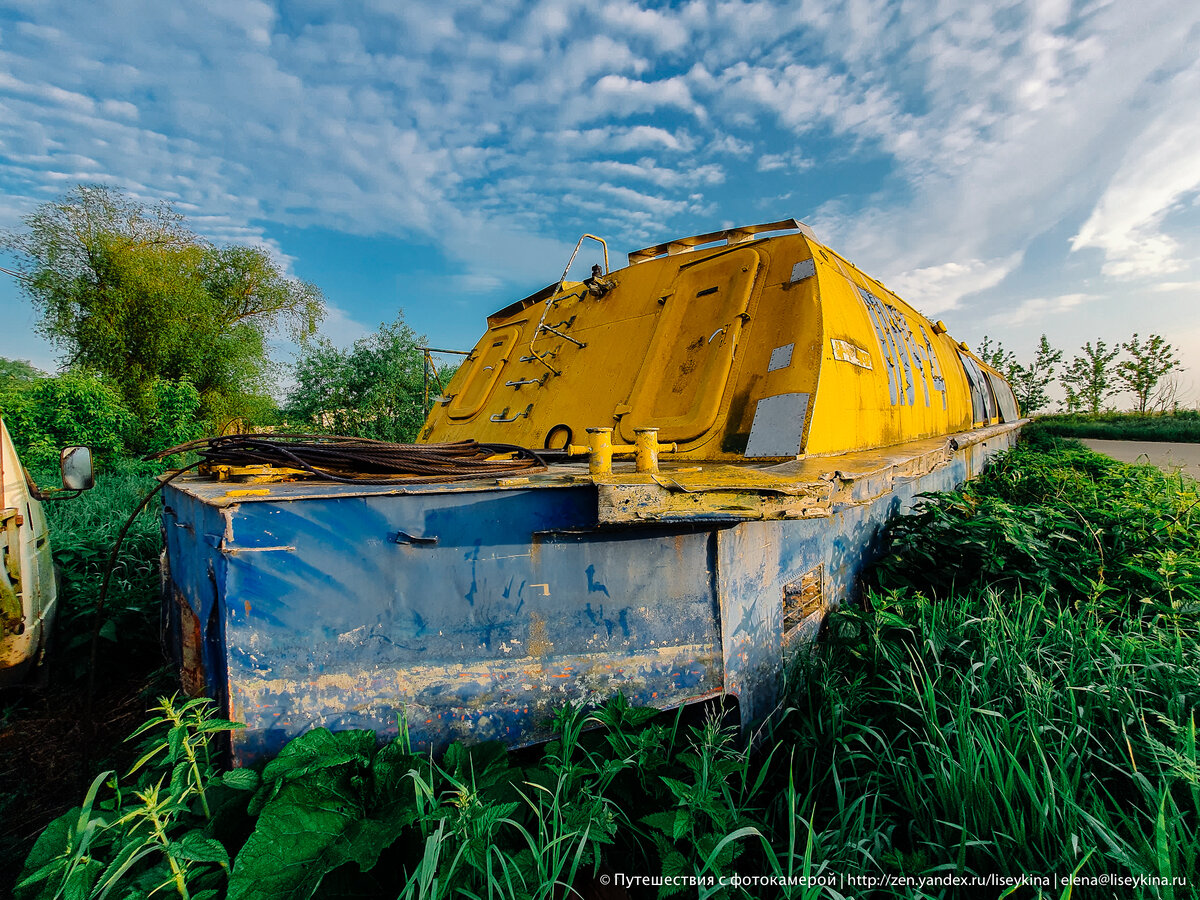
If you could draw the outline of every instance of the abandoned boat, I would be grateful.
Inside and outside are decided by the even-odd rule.
[[[604,241],[586,234],[604,253],[586,281],[560,281],[489,316],[486,331],[435,403],[418,439],[433,451],[476,441],[475,457],[504,465],[516,447],[535,448],[537,465],[494,471],[479,465],[450,480],[319,476],[322,470],[262,465],[209,465],[164,487],[168,589],[163,604],[186,689],[216,698],[228,716],[247,725],[232,738],[235,762],[252,762],[310,727],[370,728],[387,737],[406,729],[414,748],[438,750],[453,740],[499,740],[515,746],[546,738],[551,712],[567,700],[592,704],[621,691],[633,702],[665,708],[722,697],[735,707],[744,728],[754,727],[775,707],[788,652],[814,635],[827,610],[854,596],[862,570],[878,552],[882,526],[921,492],[948,489],[977,474],[990,456],[1014,443],[1021,421],[1010,385],[947,332],[821,242],[801,222],[789,220],[678,239],[629,254],[629,265],[610,271]]]

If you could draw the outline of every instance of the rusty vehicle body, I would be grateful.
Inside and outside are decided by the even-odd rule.
[[[1010,386],[948,333],[816,239],[805,225],[789,220],[680,239],[633,253],[626,268],[596,265],[589,280],[559,282],[490,316],[486,331],[435,404],[420,441],[478,440],[544,449],[550,463],[541,473],[428,484],[347,484],[234,472],[180,477],[163,489],[170,588],[164,602],[186,688],[217,698],[229,716],[247,725],[233,737],[234,759],[242,764],[276,751],[286,740],[312,727],[371,728],[386,737],[406,730],[415,747],[436,750],[456,739],[524,744],[546,738],[550,712],[567,700],[592,704],[621,691],[633,702],[665,708],[716,698],[734,704],[745,729],[762,722],[776,705],[788,654],[814,636],[827,611],[855,595],[863,569],[879,551],[884,524],[923,492],[948,489],[977,474],[990,457],[1014,443],[1021,421]]]
[[[41,504],[28,483],[18,455],[5,425],[0,420],[0,687],[18,682],[42,658],[52,626],[57,602],[57,588],[46,519]]]

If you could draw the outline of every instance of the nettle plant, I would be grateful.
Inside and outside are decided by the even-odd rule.
[[[766,856],[775,870],[792,871],[798,864],[795,835],[782,860],[771,853],[760,828],[763,790],[769,766],[757,767],[715,718],[684,728],[681,715],[631,707],[620,695],[594,711],[567,703],[554,714],[555,739],[536,752],[509,754],[501,744],[452,745],[440,759],[413,754],[405,736],[381,745],[371,731],[332,732],[318,727],[291,741],[259,773],[244,769],[221,773],[215,764],[211,738],[238,725],[217,717],[210,700],[163,700],[133,738],[143,740],[141,756],[124,778],[107,771],[95,779],[81,806],[50,824],[34,846],[16,890],[18,900],[178,897],[184,900],[266,900],[323,896],[554,898],[574,896],[597,875],[605,857],[633,861],[647,871],[702,877],[732,874],[746,847]]]
[[[143,754],[123,778],[110,769],[94,778],[81,807],[56,819],[44,830],[27,859],[24,877],[16,886],[16,896],[22,900],[56,900],[60,898],[140,898],[160,892],[174,893],[185,900],[203,900],[221,895],[230,870],[230,856],[219,837],[221,825],[232,808],[244,809],[260,777],[254,771],[240,770],[220,774],[214,764],[210,736],[241,726],[217,717],[208,699],[164,699],[151,711],[157,714],[129,737],[143,740]]]

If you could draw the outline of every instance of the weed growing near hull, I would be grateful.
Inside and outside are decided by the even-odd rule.
[[[163,699],[155,710],[158,715],[135,731],[131,738],[144,737],[143,755],[123,778],[113,771],[101,773],[92,783],[82,806],[53,821],[37,840],[15,889],[15,896],[51,900],[58,898],[144,897],[162,893],[190,900],[216,897],[229,873],[229,855],[220,839],[228,807],[246,808],[242,793],[258,783],[255,773],[217,773],[210,752],[210,735],[239,726],[215,717],[210,701]]]
[[[728,876],[748,846],[745,864],[758,871],[763,841],[757,804],[768,769],[753,767],[714,720],[682,729],[679,717],[630,707],[619,696],[592,714],[566,705],[554,720],[557,737],[526,765],[498,745],[452,746],[440,761],[412,754],[401,739],[379,746],[371,732],[315,729],[288,743],[260,774],[245,769],[221,774],[211,765],[210,737],[235,725],[213,717],[208,701],[161,701],[154,718],[135,732],[145,743],[130,786],[109,771],[95,779],[81,807],[50,823],[35,845],[15,890],[18,900],[162,896],[264,900],[284,897],[559,898],[577,894],[606,858],[628,872]]]
[[[1195,744],[1200,687],[1200,500],[1195,481],[1144,467],[1127,466],[1078,448],[1061,447],[1045,452],[1019,448],[961,490],[930,497],[918,514],[895,524],[891,552],[877,570],[878,583],[860,610],[845,610],[832,619],[829,639],[793,678],[792,708],[775,737],[793,740],[807,764],[794,776],[804,787],[800,808],[813,810],[815,859],[832,870],[905,874],[1089,875],[1118,874],[1192,878],[1200,869],[1200,762]],[[1145,896],[1192,896],[1193,886],[1151,888]],[[787,818],[785,810],[771,821],[776,834]]]
[[[560,898],[591,891],[601,871],[656,876],[834,875],[834,887],[642,887],[634,897],[862,897],[865,889],[837,881],[843,875],[982,876],[1148,875],[1170,879],[1200,872],[1200,767],[1195,729],[1200,680],[1200,495],[1192,480],[1115,462],[1078,448],[1047,445],[1014,451],[960,491],[931,496],[916,514],[895,524],[891,547],[862,606],[833,615],[826,640],[792,663],[786,709],[756,754],[741,751],[714,719],[686,725],[681,715],[631,708],[619,697],[591,713],[569,706],[558,712],[552,744],[511,754],[496,746],[452,747],[440,761],[412,755],[402,739],[380,747],[370,733],[314,730],[294,740],[261,772],[217,773],[206,753],[215,728],[203,706],[164,702],[141,736],[147,740],[133,786],[99,778],[79,809],[50,825],[29,857],[19,900],[52,897],[71,879],[84,879],[74,896],[142,897],[153,881],[162,897]],[[977,897],[978,888],[896,888],[895,896]],[[1194,895],[1194,885],[1143,888],[1141,896],[1179,898]],[[1069,896],[1049,881],[1010,896]],[[1127,886],[1085,896],[1130,896]]]
[[[142,720],[157,694],[171,689],[159,643],[159,561],[161,522],[156,503],[136,518],[118,557],[99,639],[97,694],[89,716],[85,691],[98,592],[114,539],[129,514],[153,486],[152,467],[129,461],[98,473],[96,487],[77,498],[44,503],[60,586],[53,634],[44,665],[21,686],[0,694],[0,770],[5,786],[0,792],[0,896],[6,896],[39,830],[64,810],[78,802],[99,769],[124,767],[132,757],[121,739]],[[58,472],[37,474],[39,484],[56,484]]]
[[[78,681],[86,674],[100,586],[115,540],[126,519],[155,484],[151,467],[133,464],[103,472],[92,490],[70,500],[45,503],[60,586],[54,655],[50,656],[58,681]],[[139,675],[162,663],[158,639],[161,533],[161,507],[157,498],[134,521],[117,557],[100,634],[102,644],[99,656],[106,676],[135,659],[142,662]]]
[[[1190,874],[1200,865],[1194,716],[1200,690],[1194,645],[1185,671],[1177,665],[1174,636],[1133,626],[1104,629],[1089,615],[1045,604],[1041,598],[987,593],[976,604],[938,603],[894,593],[875,596],[872,610],[843,616],[835,642],[846,657],[830,662],[797,696],[788,732],[806,734],[818,767],[801,808],[815,808],[817,857],[835,870],[930,874],[942,871],[1011,875],[1070,872],[1084,860],[1083,873]]]
[[[919,591],[947,600],[956,591],[966,599],[979,587],[1011,588],[1036,593],[1046,590],[1049,600],[1075,604],[1096,600],[1112,615],[1156,616],[1164,612],[1159,603],[1194,605],[1200,601],[1200,499],[1194,479],[1144,466],[1128,466],[1077,446],[1059,445],[1050,440],[1051,452],[1019,446],[958,491],[931,495],[915,515],[897,518],[891,532],[892,552],[880,562],[877,578],[882,586]]]

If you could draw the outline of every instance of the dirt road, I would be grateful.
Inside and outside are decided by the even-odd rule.
[[[1122,441],[1086,439],[1081,442],[1092,449],[1121,461],[1130,462],[1147,462],[1168,470],[1180,469],[1200,480],[1200,443],[1181,443]]]

